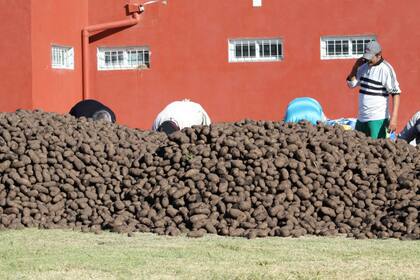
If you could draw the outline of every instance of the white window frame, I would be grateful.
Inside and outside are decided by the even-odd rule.
[[[51,67],[54,69],[61,69],[74,70],[74,48],[69,46],[58,45],[54,44],[55,45],[51,45]]]
[[[284,57],[284,53],[283,40],[280,38],[243,38],[238,39],[228,39],[228,57],[229,61],[234,63],[239,62],[263,62],[278,61],[282,61]],[[236,52],[237,45],[242,47],[241,52],[247,50],[248,55],[250,52],[255,53],[255,56],[251,55],[241,57],[237,57]],[[274,55],[271,54],[273,45],[276,45],[276,50],[273,51],[279,50],[278,49],[277,45],[280,45],[280,50]],[[265,55],[264,52],[267,51],[263,49],[264,45],[269,47],[269,55]]]
[[[367,42],[365,41],[376,41],[376,36],[372,35],[365,35],[361,36],[324,36],[320,38],[320,54],[322,60],[339,59],[351,59],[358,58],[362,56],[364,51],[364,48]],[[358,44],[361,40],[363,45],[361,51],[357,51],[355,43],[356,40]],[[335,53],[328,53],[328,45],[333,46]],[[347,46],[348,53],[342,53],[345,45]]]
[[[97,69],[101,71],[118,70],[137,70],[146,69],[150,68],[150,57],[151,53],[149,47],[145,46],[130,46],[128,47],[101,47],[97,48]],[[135,59],[131,59],[133,54]],[[140,55],[143,59],[138,59]],[[111,61],[115,58],[114,62]]]

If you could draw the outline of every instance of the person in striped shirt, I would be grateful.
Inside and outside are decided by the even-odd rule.
[[[380,45],[377,41],[370,41],[366,46],[363,56],[356,61],[350,73],[347,77],[347,84],[351,89],[359,85],[358,116],[355,129],[363,132],[367,135],[375,139],[380,138],[386,138],[387,132],[395,132],[397,127],[399,105],[400,101],[400,95],[401,91],[399,85],[394,69],[382,56],[382,49]],[[391,94],[393,101],[392,116],[389,112],[389,97]]]

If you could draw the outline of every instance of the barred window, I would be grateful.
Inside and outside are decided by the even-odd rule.
[[[364,51],[367,43],[377,40],[375,36],[336,36],[334,37],[330,36],[325,37],[321,37],[321,59],[334,59],[357,58],[364,54]]]
[[[74,69],[74,49],[71,47],[55,45],[51,46],[51,65],[53,69]]]
[[[149,51],[147,50],[130,50],[128,53],[128,61],[129,65],[134,66],[143,65],[147,65],[145,66],[149,67]]]
[[[229,62],[247,62],[270,61],[278,61],[283,59],[283,50],[282,41],[279,39],[233,39],[229,41],[228,45],[229,57]]]
[[[98,70],[126,70],[139,69],[150,68],[150,52],[148,47],[121,47],[117,48],[98,48],[97,52],[98,66]]]

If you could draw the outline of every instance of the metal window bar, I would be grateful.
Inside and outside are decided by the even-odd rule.
[[[341,45],[342,46],[341,42],[343,41],[339,40],[336,40],[335,43],[335,54],[336,56],[340,56],[342,53],[342,49]]]
[[[327,55],[332,56],[334,55],[334,40],[331,40],[327,41]]]
[[[360,55],[364,53],[366,46],[366,44],[370,42],[372,40],[368,39],[355,39],[351,41],[352,43],[352,54],[355,55]]]
[[[135,69],[142,66],[150,67],[149,58],[149,51],[146,49],[112,49],[110,50],[101,50],[102,54],[100,59],[102,63],[102,66],[99,66],[103,69]]]
[[[354,48],[353,46],[353,54],[356,55],[363,54],[364,51],[363,40],[359,40],[355,39],[356,40],[352,40]]]
[[[366,45],[372,40],[366,39],[365,41],[364,39],[363,50],[363,54],[365,51]]]
[[[251,58],[255,58],[256,56],[256,46],[255,41],[253,41],[249,43],[250,52],[250,56]]]
[[[274,41],[270,43],[270,54],[272,57],[276,58],[278,57],[277,44],[274,43]]]
[[[150,57],[149,52],[147,49],[144,53],[144,62],[147,67],[150,68]]]
[[[109,51],[105,51],[104,54],[105,61],[104,59],[105,65],[103,66],[107,67],[109,66],[111,59],[111,55]]]
[[[111,51],[110,54],[110,68],[114,68],[116,64],[117,60],[116,53],[116,51]]]
[[[349,55],[349,40],[345,40],[344,42],[343,40],[343,55]]]
[[[57,59],[56,63],[58,63],[55,65],[59,66],[60,64],[60,52],[57,48]]]
[[[58,67],[63,66],[63,61],[62,63],[61,55],[62,53],[60,49],[56,47],[53,47],[53,66],[54,66]]]
[[[325,48],[326,54],[327,56],[338,57],[344,57],[349,55],[350,53],[350,46],[351,44],[349,40],[334,39],[332,40],[327,40],[325,43]]]
[[[269,56],[270,52],[270,41],[264,41],[264,58]]]
[[[233,61],[239,61],[243,62],[247,61],[272,60],[280,60],[282,56],[282,45],[279,39],[261,39],[257,40],[253,39],[245,39],[243,40],[234,40],[230,41],[229,46],[229,51],[230,59],[233,59]]]
[[[264,40],[263,43],[263,58],[266,58],[270,56],[270,41],[266,40]]]
[[[375,39],[367,37],[348,37],[344,36],[341,38],[327,38],[321,39],[321,57],[340,58],[346,58],[357,57],[363,54],[365,50],[366,44]]]
[[[264,41],[262,40],[260,41],[258,41],[259,49],[259,56],[260,58],[264,57],[264,53],[263,55],[264,49]]]
[[[65,60],[64,51],[62,48],[60,51],[60,62],[63,67],[65,64]]]
[[[54,65],[58,65],[58,52],[57,48],[54,48],[53,51],[54,58],[53,61]]]
[[[237,43],[235,43],[235,57],[238,58],[242,57],[242,52],[241,45]]]
[[[137,65],[138,63],[137,51],[133,50],[129,50],[131,51],[128,51],[128,64],[133,67]]]
[[[53,68],[63,69],[67,69],[72,67],[73,65],[73,59],[74,53],[73,55],[73,50],[71,47],[53,46],[51,48],[51,64]]]
[[[140,51],[141,58],[140,62],[141,60],[141,64],[145,64],[145,55],[146,51]]]
[[[70,66],[69,65],[69,51],[70,50],[67,49],[63,50],[63,65],[66,67]]]
[[[122,67],[124,64],[124,55],[123,51],[117,51],[117,62],[119,67]]]
[[[70,49],[66,49],[65,53],[64,54],[64,64],[66,68],[70,67],[70,55],[71,57]]]
[[[57,50],[54,46],[52,49],[52,65],[55,66],[57,65]]]
[[[58,61],[58,65],[62,66],[63,64],[63,59],[62,50],[58,50],[58,59],[59,57]]]
[[[248,58],[249,56],[249,41],[246,41],[244,45],[243,46],[243,52],[244,58]]]

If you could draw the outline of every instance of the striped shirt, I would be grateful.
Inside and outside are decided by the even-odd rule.
[[[358,85],[360,86],[359,97],[359,108],[358,121],[365,122],[375,120],[389,119],[389,103],[388,101],[389,95],[398,95],[401,93],[394,69],[392,67],[387,61],[381,59],[377,64],[373,65],[366,63],[360,66],[357,71],[356,80],[349,83],[349,86],[354,87]]]

